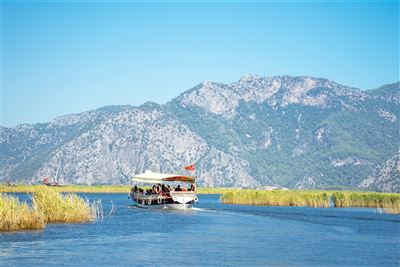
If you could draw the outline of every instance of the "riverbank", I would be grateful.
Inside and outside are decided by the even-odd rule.
[[[264,190],[238,190],[224,193],[221,197],[221,202],[225,204],[257,205],[264,206],[298,206],[321,207],[361,207],[378,208],[382,209],[386,212],[400,214],[400,193],[394,193],[361,192],[351,191],[321,191],[279,190],[266,191]]]
[[[380,208],[385,210],[387,212],[400,214],[400,193],[389,193],[367,192],[362,192],[346,191],[344,192],[334,192],[332,195],[332,199],[334,203],[335,207],[361,207]]]
[[[62,194],[51,188],[44,186],[36,186],[31,199],[31,206],[24,202],[19,201],[17,197],[8,195],[3,193],[0,194],[0,231],[13,231],[29,229],[44,229],[47,223],[85,223],[96,219],[101,212],[101,207],[96,203],[92,203],[74,194]]]
[[[57,192],[80,193],[129,193],[132,186],[128,185],[95,185],[91,186],[79,185],[66,185],[64,186],[55,186],[49,187]],[[4,185],[0,185],[0,193],[32,193],[36,192],[38,188],[42,187],[42,185],[16,185],[12,186]],[[222,194],[235,190],[239,190],[241,189],[223,188],[197,188],[197,194]]]
[[[74,193],[129,193],[131,186],[125,185],[97,185],[93,186],[75,185],[67,185],[63,186],[46,186],[57,192]],[[43,187],[43,185],[13,185],[15,186],[0,185],[0,193],[35,193],[39,189]]]
[[[226,204],[256,205],[275,206],[299,206],[322,207],[361,207],[380,208],[392,213],[400,213],[400,193],[394,193],[361,192],[353,191],[314,190],[261,190],[228,188],[197,188],[197,194],[221,194],[221,201]],[[131,188],[129,185],[96,185],[92,186],[76,185],[47,187],[56,192],[75,193],[129,193]],[[0,193],[34,193],[44,187],[43,185],[18,185],[14,186],[0,185]]]
[[[303,191],[281,190],[273,190],[269,191],[265,190],[258,190],[244,189],[246,190],[241,190],[224,193],[221,197],[221,201],[226,204],[256,205],[267,206],[299,206],[322,207],[330,207],[330,196],[329,192],[325,191]]]

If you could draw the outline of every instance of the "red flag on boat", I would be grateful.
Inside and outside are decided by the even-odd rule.
[[[193,164],[194,165],[185,166],[185,170],[186,170],[190,171],[188,170],[193,171],[195,170],[195,165]]]

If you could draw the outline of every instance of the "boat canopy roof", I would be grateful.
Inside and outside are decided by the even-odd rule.
[[[168,182],[177,181],[194,183],[195,182],[195,178],[191,176],[188,176],[176,174],[167,174],[154,172],[150,171],[146,171],[146,172],[134,176],[132,180],[136,182],[149,183],[155,183]]]

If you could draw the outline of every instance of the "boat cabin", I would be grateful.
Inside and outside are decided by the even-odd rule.
[[[137,206],[145,208],[190,208],[194,203],[198,201],[196,191],[195,178],[191,176],[172,174],[168,174],[146,171],[145,173],[139,174],[133,177],[135,184],[130,193],[130,198],[134,201]]]

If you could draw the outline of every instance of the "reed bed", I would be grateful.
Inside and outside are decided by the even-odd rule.
[[[22,203],[15,197],[1,194],[0,205],[0,231],[12,231],[28,229],[43,229],[47,223],[82,223],[91,221],[97,219],[102,219],[104,216],[102,206],[100,201],[96,201],[91,203],[86,199],[81,198],[75,194],[63,194],[47,186],[38,186],[35,191],[32,197],[32,205],[30,206],[26,203]]]
[[[326,192],[320,191],[297,191],[275,190],[270,191],[260,190],[235,190],[237,191],[228,192],[222,195],[221,200],[223,203],[230,204],[256,205],[275,206],[299,206],[322,207],[330,207],[330,194]]]
[[[75,194],[67,194],[63,195],[52,188],[45,186],[41,186],[34,192],[33,199],[33,207],[43,213],[47,222],[52,223],[75,223],[86,222],[90,221],[95,218],[95,211],[92,207],[88,200],[83,199]]]
[[[54,187],[50,187],[54,190],[58,192],[83,193],[129,193],[132,186],[128,185],[97,185],[93,186],[75,185],[65,185],[67,186]],[[33,193],[37,191],[42,185],[18,185],[14,186],[0,185],[0,192],[5,193]],[[197,188],[197,194],[223,194],[230,191],[235,190],[239,190],[241,189],[225,188]]]
[[[400,193],[394,193],[361,192],[349,191],[299,191],[295,190],[291,191],[273,190],[274,191],[252,190],[235,190],[222,195],[221,200],[223,203],[230,204],[255,205],[276,206],[299,206],[322,207],[330,207],[331,202],[336,207],[366,207],[383,209],[385,212],[399,214],[400,212]]]
[[[358,192],[349,191],[345,192],[333,192],[332,197],[335,207],[363,207],[380,208],[384,210],[389,213],[400,213],[400,194],[396,193],[387,193],[365,192]]]
[[[362,207],[381,208],[387,212],[396,213],[400,213],[400,194],[396,193],[357,192],[355,191],[338,191],[322,190],[318,191],[280,190],[271,190],[273,191],[228,188],[197,188],[197,194],[222,194],[221,201],[224,203],[250,205],[292,206],[329,207],[332,201],[335,207]],[[58,187],[48,187],[40,185],[22,185],[12,186],[0,185],[0,192],[33,193],[46,189],[50,189],[56,192],[93,193],[129,193],[131,186],[127,185],[98,185],[92,186],[70,185]],[[100,213],[96,210],[101,210],[101,203],[96,206],[93,202],[90,206],[91,214]],[[69,202],[74,203],[73,198]]]
[[[130,192],[131,186],[127,185],[98,185],[94,186],[72,185],[68,185],[64,186],[56,186],[48,187],[57,192],[81,193],[126,193]],[[42,188],[42,185],[18,185],[14,186],[0,185],[0,193],[35,193],[38,189]]]
[[[12,231],[28,229],[42,229],[46,226],[46,221],[44,216],[42,212],[35,208],[31,208],[27,203],[20,202],[16,197],[10,196],[4,194],[0,194],[0,231]]]

